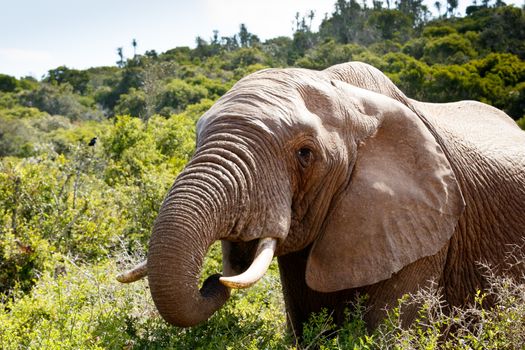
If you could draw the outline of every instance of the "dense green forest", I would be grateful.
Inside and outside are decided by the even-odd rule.
[[[310,27],[315,13],[295,17],[293,37],[279,37],[263,41],[241,24],[239,33],[227,38],[214,31],[209,39],[196,38],[196,48],[178,47],[159,54],[153,50],[126,59],[121,48],[116,50],[116,66],[77,70],[63,66],[52,69],[40,80],[29,77],[19,79],[0,73],[0,300],[0,348],[91,348],[246,348],[255,349],[294,348],[296,339],[284,332],[285,317],[276,266],[263,281],[247,291],[236,291],[226,306],[202,326],[186,330],[170,327],[160,319],[150,298],[146,282],[120,286],[114,279],[117,272],[144,258],[153,221],[165,193],[194,151],[196,120],[240,78],[261,68],[290,66],[317,69],[352,60],[368,62],[386,73],[409,97],[424,101],[445,102],[472,98],[502,109],[525,129],[525,10],[486,0],[468,7],[465,16],[457,16],[457,1],[436,2],[437,17],[433,17],[421,0],[373,1],[372,7],[354,1],[337,0],[332,13],[324,18],[317,32]],[[399,306],[377,332],[368,332],[360,318],[360,304],[349,316],[349,324],[335,334],[330,315],[320,314],[312,319],[305,332],[305,347],[338,348],[525,348],[525,293],[523,285],[494,278],[494,289],[500,304],[493,310],[483,310],[475,305],[467,312],[479,316],[480,326],[445,339],[441,334],[450,329],[462,329],[463,314],[444,315],[435,290],[405,299],[419,299],[423,306],[417,324],[408,330],[399,327]],[[220,247],[213,246],[207,261],[205,275],[220,271]]]

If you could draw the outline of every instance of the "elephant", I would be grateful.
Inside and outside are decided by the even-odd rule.
[[[130,282],[147,276],[153,301],[163,318],[171,324],[182,327],[194,326],[205,321],[228,300],[231,288],[245,288],[257,282],[265,273],[273,257],[277,257],[289,327],[299,336],[309,315],[325,308],[339,325],[344,322],[346,308],[360,295],[367,295],[365,320],[369,327],[375,327],[402,296],[434,283],[438,285],[448,306],[462,306],[469,302],[476,290],[487,288],[487,278],[477,263],[489,263],[497,272],[519,276],[525,272],[524,264],[516,264],[510,269],[505,268],[505,260],[510,249],[524,254],[525,219],[525,134],[505,112],[479,102],[465,101],[439,104],[420,102],[409,98],[381,71],[365,63],[347,62],[319,71],[298,68],[266,69],[251,74],[240,80],[197,121],[196,151],[165,197],[152,231],[146,261],[117,277],[120,282]],[[223,274],[213,274],[199,287],[199,278],[207,249],[219,239],[222,245]],[[402,318],[409,323],[415,316],[416,310],[407,310]]]

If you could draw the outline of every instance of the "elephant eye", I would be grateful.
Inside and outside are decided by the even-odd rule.
[[[297,155],[300,165],[304,168],[308,167],[311,163],[313,160],[313,154],[311,150],[309,148],[303,147],[297,151]]]

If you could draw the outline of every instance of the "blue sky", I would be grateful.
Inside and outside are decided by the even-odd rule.
[[[29,75],[39,78],[50,69],[64,64],[71,68],[83,69],[95,66],[114,65],[118,58],[116,51],[117,47],[124,47],[124,56],[131,57],[133,52],[131,42],[134,37],[138,42],[137,53],[153,49],[160,53],[177,46],[194,46],[197,35],[209,40],[214,29],[219,30],[219,36],[230,36],[238,32],[240,23],[245,23],[249,31],[257,35],[263,40],[282,35],[292,36],[292,22],[297,11],[303,15],[313,9],[317,15],[312,26],[316,29],[324,15],[333,11],[335,0],[170,0],[68,0],[0,0],[0,73],[12,75],[19,77]],[[472,0],[460,0],[460,11],[464,9]],[[505,2],[522,6],[524,0],[510,0]],[[426,0],[427,6],[432,9],[435,0]]]

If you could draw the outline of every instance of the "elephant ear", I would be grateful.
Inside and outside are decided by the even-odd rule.
[[[464,201],[450,164],[441,147],[417,115],[401,103],[383,95],[358,88],[342,82],[332,82],[342,100],[343,109],[355,119],[356,113],[373,121],[376,127],[369,136],[358,142],[357,155],[348,185],[335,200],[326,220],[320,237],[314,243],[307,261],[306,282],[312,289],[323,292],[331,292],[368,285],[387,279],[407,265],[421,258],[435,254],[446,244],[453,233],[464,207]]]

